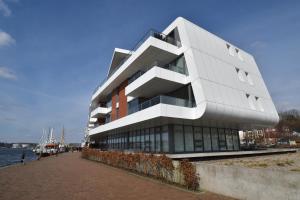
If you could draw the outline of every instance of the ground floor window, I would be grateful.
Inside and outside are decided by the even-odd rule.
[[[175,125],[174,128],[174,148],[176,153],[184,152],[184,143],[183,126],[179,125]]]
[[[195,152],[202,152],[203,150],[203,141],[202,128],[200,127],[194,127],[194,146]]]
[[[161,129],[160,127],[156,127],[155,130],[155,152],[161,152]]]
[[[211,138],[212,148],[213,151],[219,151],[219,138],[217,130],[217,128],[211,128],[210,130],[211,134]]]
[[[161,153],[180,153],[203,152],[233,151],[239,150],[240,148],[238,130],[234,129],[224,128],[207,127],[184,125],[174,125],[168,125],[146,128],[141,128],[123,132],[113,132],[101,137],[98,143],[100,148],[111,150],[126,150],[138,152]]]
[[[185,150],[187,152],[194,152],[194,141],[193,130],[192,126],[184,126],[184,134]]]
[[[169,139],[168,126],[163,126],[162,128],[161,137],[162,143],[161,141],[162,145],[162,152],[166,153],[169,152]]]
[[[212,151],[211,145],[211,141],[210,128],[205,128],[207,127],[203,128],[203,139],[204,151],[210,152],[211,151]]]

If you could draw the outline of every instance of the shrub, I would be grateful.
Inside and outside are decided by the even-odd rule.
[[[98,161],[102,163],[110,165],[115,167],[122,168],[156,178],[165,181],[170,182],[174,182],[173,178],[174,172],[174,166],[172,160],[164,154],[159,156],[151,154],[139,153],[128,153],[113,151],[103,151],[87,148],[82,149],[82,158]],[[188,189],[196,190],[199,185],[198,179],[199,179],[194,166],[186,160],[180,161],[180,171],[183,175],[185,183]]]
[[[188,189],[193,190],[197,190],[199,186],[199,177],[197,173],[196,174],[196,170],[195,166],[186,159],[180,161],[179,168],[182,174],[183,174],[185,185],[186,185]]]
[[[156,156],[152,154],[136,153],[128,153],[120,152],[114,151],[116,152],[101,151],[94,149],[84,148],[82,151],[82,158],[98,161],[115,167],[122,168],[133,171],[145,174],[145,175],[152,176],[156,178],[170,181],[172,179],[174,167],[171,159],[164,155]]]

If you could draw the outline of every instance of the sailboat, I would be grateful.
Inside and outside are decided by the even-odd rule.
[[[49,129],[49,132],[48,132],[43,129],[43,134],[39,143],[35,149],[33,150],[37,155],[46,156],[47,156],[58,153],[58,145],[54,137],[53,130],[53,128]]]

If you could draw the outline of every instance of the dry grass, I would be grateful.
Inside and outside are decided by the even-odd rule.
[[[288,160],[277,160],[275,161],[277,166],[279,166],[283,167],[287,165],[291,166],[296,162],[294,160],[290,160],[286,159]]]
[[[226,160],[212,161],[223,165],[232,166],[239,166],[253,168],[264,168],[277,169],[291,171],[300,172],[300,152],[296,152],[298,153],[294,153],[275,155],[270,155],[251,157],[227,159]]]
[[[294,168],[289,171],[300,172],[300,168]]]

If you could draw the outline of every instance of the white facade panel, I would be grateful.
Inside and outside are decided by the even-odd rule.
[[[229,127],[233,125],[241,129],[248,129],[275,125],[279,119],[277,112],[270,95],[263,80],[253,56],[230,43],[222,39],[192,23],[180,17],[179,17],[162,32],[167,35],[172,31],[178,30],[181,46],[178,47],[168,43],[152,37],[148,38],[124,63],[97,91],[92,98],[94,102],[100,94],[107,90],[112,91],[118,83],[123,81],[142,67],[143,62],[147,62],[147,56],[157,57],[161,56],[160,52],[164,51],[175,57],[183,55],[185,59],[188,74],[184,75],[158,67],[154,67],[126,87],[125,92],[128,102],[139,96],[139,93],[133,93],[140,88],[147,90],[152,90],[153,88],[143,87],[151,81],[161,79],[180,84],[184,86],[190,84],[196,105],[195,107],[187,107],[171,105],[161,103],[128,115],[124,117],[92,129],[89,133],[92,135],[127,126],[133,125],[138,123],[156,118],[180,119],[189,120],[194,124],[220,124],[223,126]],[[162,89],[169,86],[163,82],[156,87],[161,87],[159,91],[168,91]],[[138,60],[149,48],[150,47],[156,47],[147,53],[145,58]],[[159,60],[163,60],[162,56]]]

